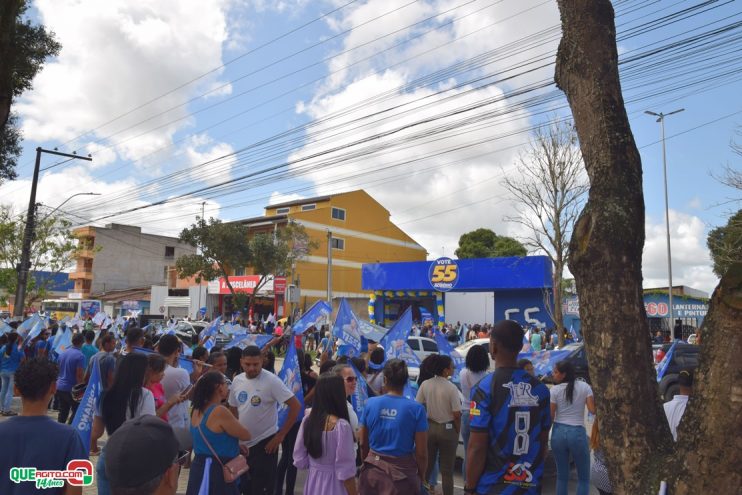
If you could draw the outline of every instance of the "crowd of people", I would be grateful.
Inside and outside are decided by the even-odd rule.
[[[21,397],[21,415],[0,423],[0,436],[8,447],[0,450],[0,464],[7,466],[33,466],[41,470],[63,470],[69,460],[95,458],[95,478],[99,494],[175,494],[182,467],[188,469],[186,494],[294,494],[298,470],[308,470],[303,492],[310,495],[405,494],[436,493],[439,477],[442,495],[453,495],[456,454],[460,436],[466,451],[463,468],[465,493],[540,493],[549,438],[557,469],[556,494],[567,495],[570,461],[577,467],[578,495],[587,495],[591,479],[602,494],[612,493],[596,425],[589,437],[585,428],[585,409],[595,415],[595,402],[590,385],[577,379],[570,362],[559,362],[553,369],[554,386],[550,389],[534,376],[531,362],[518,359],[526,334],[517,322],[505,321],[486,327],[491,352],[479,345],[470,348],[457,386],[450,381],[456,370],[450,355],[430,354],[421,364],[414,399],[409,396],[409,370],[402,359],[386,359],[384,349],[372,342],[363,357],[332,356],[322,339],[315,340],[313,350],[322,352],[317,374],[305,338],[297,350],[303,401],[276,374],[274,349],[291,336],[290,329],[261,349],[255,346],[206,349],[197,345],[192,351],[192,372],[179,366],[184,344],[172,333],[153,338],[137,326],[127,328],[123,346],[112,332],[81,330],[73,334],[70,347],[56,357],[48,344],[51,332],[42,332],[34,342],[24,342],[15,331],[3,335],[0,344],[0,403],[4,416],[16,416],[11,407],[14,388]],[[89,445],[69,426],[94,367],[103,391],[96,405]],[[680,378],[681,394],[664,406],[674,437],[692,385],[692,373],[683,371]],[[14,482],[0,478],[0,494],[35,493],[34,485]],[[360,378],[367,383],[369,398],[358,414],[350,402]],[[66,494],[81,493],[80,487],[68,486]],[[56,423],[49,416],[49,408],[58,410]],[[497,367],[490,373],[490,354]]]

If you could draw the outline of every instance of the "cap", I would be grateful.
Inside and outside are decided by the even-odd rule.
[[[105,471],[111,487],[134,488],[142,485],[162,474],[175,462],[179,451],[190,450],[192,442],[188,430],[173,429],[167,422],[153,415],[143,415],[122,424],[109,439],[105,446]]]

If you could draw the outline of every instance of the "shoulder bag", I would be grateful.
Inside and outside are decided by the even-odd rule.
[[[243,474],[248,471],[249,467],[245,456],[238,454],[236,457],[224,464],[216,453],[203,433],[200,422],[198,428],[200,434],[213,456],[219,463],[222,467],[223,471],[223,476],[226,483],[231,483],[238,479]]]

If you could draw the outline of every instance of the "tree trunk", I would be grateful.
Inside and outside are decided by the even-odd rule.
[[[580,300],[580,312],[592,383],[596,398],[601,436],[616,494],[657,494],[664,460],[674,447],[659,398],[653,365],[649,332],[643,303],[641,265],[644,240],[644,212],[641,160],[628,123],[619,81],[613,7],[609,0],[557,0],[561,15],[563,36],[558,49],[555,79],[558,86],[565,92],[573,114],[585,165],[591,184],[588,200],[575,226],[570,245],[569,268],[574,275]]]
[[[15,62],[15,51],[13,47],[13,43],[15,35],[16,20],[21,4],[20,0],[3,0],[0,4],[0,132],[4,128],[9,118],[13,92],[13,66]]]
[[[711,299],[709,311],[702,328],[702,341],[700,365],[695,374],[693,392],[678,431],[678,452],[670,485],[675,484],[673,495],[716,494],[739,493],[742,482],[742,437],[739,432],[742,426],[742,334],[739,327],[742,320],[742,264],[738,263],[723,276]]]

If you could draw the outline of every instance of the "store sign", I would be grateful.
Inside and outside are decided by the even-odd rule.
[[[455,260],[445,257],[441,257],[431,262],[429,270],[428,277],[431,287],[435,290],[445,292],[452,290],[457,284],[459,280],[459,267]]]
[[[287,282],[286,277],[275,277],[273,281],[273,286],[274,294],[285,294],[286,290]]]

